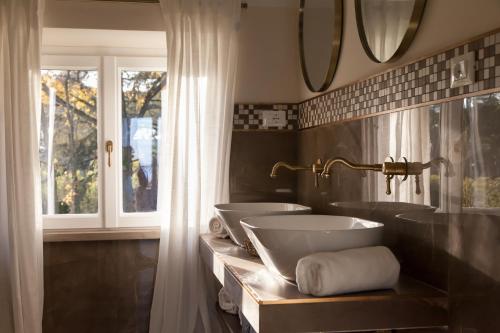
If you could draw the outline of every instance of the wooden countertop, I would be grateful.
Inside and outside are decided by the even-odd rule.
[[[243,314],[257,332],[338,332],[407,328],[442,327],[447,325],[447,295],[441,291],[407,276],[402,276],[395,290],[385,290],[357,293],[326,297],[317,297],[301,294],[295,285],[270,273],[259,259],[248,255],[245,250],[239,247],[227,239],[221,239],[209,234],[200,236],[200,252],[203,260],[239,306]]]

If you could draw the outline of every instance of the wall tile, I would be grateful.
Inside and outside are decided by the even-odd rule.
[[[128,240],[121,241],[57,242],[44,244],[44,274],[45,292],[43,326],[43,331],[49,333],[82,333],[86,332],[101,333],[117,332],[124,333],[148,333],[149,315],[152,299],[158,254],[158,240]]]
[[[293,130],[297,129],[298,119],[298,104],[236,104],[234,108],[233,129],[238,130]],[[286,125],[282,127],[272,127],[264,126],[262,115],[262,111],[266,110],[278,110],[285,111],[286,115]]]
[[[324,94],[305,101],[299,104],[298,128],[303,129],[391,110],[409,107],[424,103],[434,102],[438,103],[441,99],[459,96],[487,89],[500,88],[500,72],[498,68],[500,63],[500,42],[495,38],[495,34],[491,34],[460,46],[401,67],[393,69],[375,76],[328,92]],[[467,86],[456,88],[450,88],[450,62],[453,57],[463,55],[467,50],[475,53],[476,82]]]

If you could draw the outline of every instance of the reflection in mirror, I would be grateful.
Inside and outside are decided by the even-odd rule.
[[[420,182],[423,192],[419,195],[415,194],[415,182],[410,178],[406,181],[396,180],[391,196],[386,195],[384,189],[384,177],[379,173],[368,173],[363,179],[361,200],[374,203],[366,207],[381,210],[385,206],[381,201],[404,202],[435,207],[441,212],[450,213],[485,213],[491,215],[500,215],[500,145],[496,144],[500,139],[498,128],[500,124],[500,94],[494,94],[472,97],[440,104],[407,110],[369,118],[361,120],[361,160],[367,163],[375,163],[382,160],[387,156],[405,157],[412,161],[425,161],[442,158],[450,164],[436,164],[423,172]],[[336,203],[337,207],[346,208],[346,203]],[[358,202],[358,209],[364,206]]]
[[[433,143],[439,142],[440,130],[439,126],[440,122],[441,108],[438,104],[437,106],[417,108],[370,118],[362,120],[361,128],[363,161],[370,163],[378,163],[391,155],[396,161],[405,158],[409,161],[425,162],[434,160],[440,157],[439,145]],[[372,202],[387,201],[404,202],[435,207],[439,207],[439,185],[441,167],[438,163],[424,170],[418,178],[418,185],[416,176],[410,176],[405,182],[401,176],[394,180],[393,192],[388,196],[385,191],[385,177],[379,173],[369,173],[363,180],[364,186],[367,190],[363,192],[363,200]],[[420,194],[416,191],[417,185],[421,190]]]
[[[303,75],[307,85],[310,90],[316,92],[326,90],[332,82],[340,52],[340,48],[342,31],[342,0],[301,0],[301,7],[299,29],[299,38],[301,54],[301,63]]]
[[[402,55],[408,48],[418,28],[425,5],[426,0],[356,0],[356,16],[358,28],[358,32],[364,48],[368,56],[373,60],[381,63],[396,59]]]
[[[500,215],[499,209],[500,205],[500,147],[498,143],[500,139],[500,134],[498,130],[500,123],[500,94],[491,94],[464,99],[464,105],[467,111],[464,115],[463,124],[464,128],[463,133],[465,145],[463,152],[463,174],[462,207],[469,212],[479,212],[497,215]]]

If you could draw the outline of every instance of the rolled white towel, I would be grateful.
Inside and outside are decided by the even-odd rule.
[[[220,308],[224,311],[231,314],[238,314],[238,306],[233,302],[231,297],[224,288],[221,288],[218,294],[218,300]]]
[[[397,282],[399,277],[400,267],[399,263],[393,254],[388,248],[381,246],[371,247],[345,250],[336,252],[326,252],[313,254],[300,259],[296,267],[296,281],[300,292],[317,296],[323,296],[362,291],[393,288]]]
[[[213,217],[209,222],[209,229],[212,234],[219,238],[227,238],[228,234],[219,218],[217,217]]]

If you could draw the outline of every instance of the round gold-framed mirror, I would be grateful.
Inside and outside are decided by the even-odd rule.
[[[302,73],[306,84],[309,89],[314,92],[321,92],[327,90],[333,80],[337,66],[340,54],[342,38],[343,22],[343,0],[300,0],[299,25],[299,37],[300,59]]]
[[[355,0],[356,21],[359,35],[363,48],[370,59],[379,63],[383,63],[395,60],[402,56],[409,47],[415,36],[421,21],[426,3],[426,0]]]

